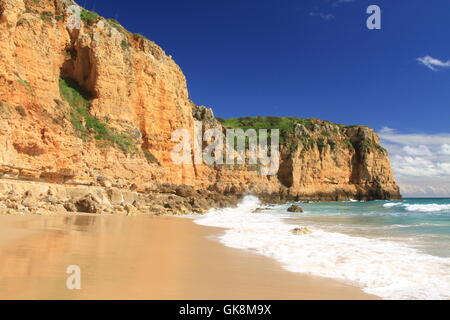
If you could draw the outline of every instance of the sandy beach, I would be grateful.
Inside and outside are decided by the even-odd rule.
[[[54,216],[0,216],[0,299],[192,299],[375,299],[376,297],[363,293],[361,289],[335,281],[286,271],[275,261],[246,251],[224,247],[215,238],[224,230],[196,225],[191,219],[174,217],[142,217],[76,215]],[[81,267],[82,290],[71,291],[66,288],[66,270],[71,264]]]

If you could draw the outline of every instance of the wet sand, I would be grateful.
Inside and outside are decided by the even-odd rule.
[[[48,217],[26,216],[0,216],[0,299],[14,300],[21,299],[194,299],[375,299],[376,297],[365,294],[361,289],[335,281],[286,271],[275,261],[246,251],[224,247],[215,238],[224,230],[196,225],[189,218],[166,217],[76,216],[61,215]],[[68,290],[66,286],[66,268],[74,264],[81,268],[81,290]]]

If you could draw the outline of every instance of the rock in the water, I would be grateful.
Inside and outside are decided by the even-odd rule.
[[[302,235],[311,234],[312,232],[311,230],[305,227],[300,227],[302,228],[296,228],[290,231],[295,235]]]
[[[304,212],[302,208],[300,206],[296,205],[293,205],[286,210],[289,212],[300,213]]]
[[[266,209],[262,208],[257,208],[253,210],[252,213],[260,213],[264,211]]]
[[[89,194],[74,203],[76,207],[78,212],[89,213],[95,213],[99,212],[101,208],[99,203],[95,197],[90,194]]]

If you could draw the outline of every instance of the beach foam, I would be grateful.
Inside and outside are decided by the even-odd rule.
[[[450,211],[450,205],[436,204],[413,204],[409,205],[405,205],[405,209],[408,211],[417,212],[435,212],[446,211]]]
[[[397,202],[393,203],[387,203],[383,205],[383,207],[388,208],[390,208],[398,206],[402,206],[404,204],[402,203]]]
[[[196,219],[197,224],[209,226],[224,227],[228,229],[224,234],[220,236],[220,241],[227,246],[235,248],[246,249],[274,259],[282,263],[288,271],[308,273],[314,275],[338,279],[361,286],[366,293],[374,294],[386,299],[450,299],[450,259],[425,254],[400,242],[389,241],[344,235],[340,233],[324,231],[316,228],[312,228],[313,234],[298,236],[291,234],[290,230],[300,226],[285,223],[283,219],[290,216],[280,210],[276,213],[266,213],[252,214],[252,210],[260,205],[259,199],[248,195],[237,208],[229,208],[212,211],[203,217]]]
[[[413,212],[433,212],[450,211],[450,205],[446,204],[438,204],[434,203],[428,204],[408,204],[397,202],[393,202],[395,203],[387,203],[382,206],[385,208],[403,207],[406,211]]]

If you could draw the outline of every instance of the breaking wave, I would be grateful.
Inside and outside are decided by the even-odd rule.
[[[403,243],[386,240],[364,238],[313,228],[311,234],[299,236],[294,235],[289,231],[300,226],[286,223],[285,218],[290,217],[284,209],[255,214],[251,212],[260,205],[259,199],[248,195],[237,208],[229,208],[214,210],[195,221],[200,225],[228,228],[219,240],[228,247],[250,250],[281,262],[285,269],[294,272],[299,272],[341,280],[362,287],[365,292],[387,299],[450,299],[450,258],[439,257],[423,253]],[[426,205],[419,207],[410,205],[409,210],[431,210],[438,207]]]

